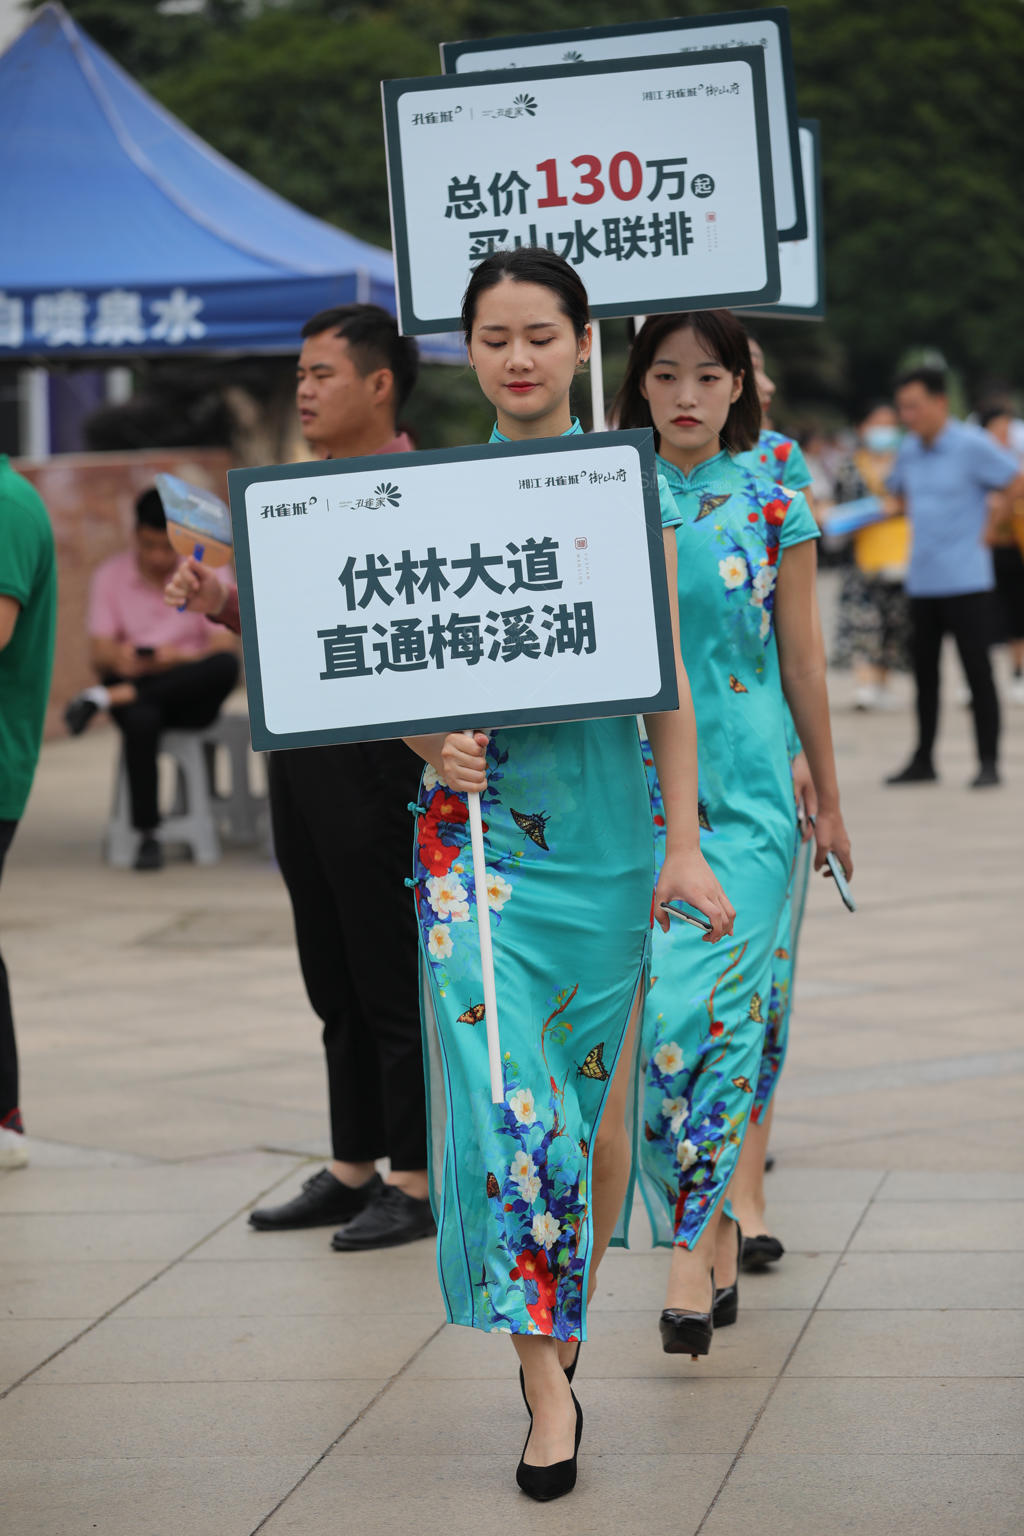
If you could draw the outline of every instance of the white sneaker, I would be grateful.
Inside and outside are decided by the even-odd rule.
[[[1011,680],[1008,692],[1009,701],[1016,705],[1024,705],[1024,677],[1016,677]]]
[[[26,1166],[29,1161],[29,1157],[23,1134],[6,1128],[0,1128],[0,1170],[4,1169],[11,1170]]]
[[[879,707],[881,700],[880,696],[881,691],[876,685],[866,684],[857,686],[854,696],[854,709],[860,711],[870,711]]]

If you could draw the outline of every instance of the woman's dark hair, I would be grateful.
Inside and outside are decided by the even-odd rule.
[[[620,428],[654,427],[649,404],[642,392],[643,381],[667,337],[678,330],[691,329],[721,366],[734,375],[743,374],[742,391],[730,409],[720,437],[723,446],[730,455],[748,450],[757,442],[761,427],[761,410],[757,394],[747,334],[740,322],[728,311],[720,309],[651,316],[645,323],[633,342],[624,378],[613,407],[614,418]],[[655,432],[656,448],[659,435]]]
[[[549,289],[556,295],[562,310],[570,322],[577,338],[581,338],[590,319],[589,302],[585,287],[575,269],[563,258],[544,247],[522,247],[509,251],[498,251],[485,258],[473,271],[463,299],[462,310],[462,325],[466,341],[470,340],[479,300],[482,294],[507,279],[522,283],[533,283]]]

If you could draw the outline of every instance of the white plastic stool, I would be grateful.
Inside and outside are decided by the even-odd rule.
[[[250,770],[256,758],[251,748],[248,716],[240,713],[224,713],[201,734],[208,765],[208,774],[214,809],[214,818],[227,840],[233,843],[255,845],[265,839],[268,819],[267,794],[255,794],[251,787]],[[230,766],[230,788],[226,791],[220,786],[217,764],[218,749],[223,749]]]
[[[213,865],[222,857],[218,822],[232,841],[255,843],[260,840],[265,797],[253,794],[249,781],[250,748],[247,717],[236,714],[225,714],[203,731],[172,730],[161,733],[158,750],[173,758],[176,770],[175,798],[169,815],[164,817],[155,834],[163,844],[184,843],[197,864]],[[134,862],[139,835],[131,824],[127,775],[122,744],[118,765],[112,811],[106,834],[106,859],[115,868],[130,868]],[[230,792],[219,795],[216,788],[216,749],[224,748],[230,757]]]

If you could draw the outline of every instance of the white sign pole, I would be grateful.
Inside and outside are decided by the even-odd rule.
[[[592,345],[589,363],[590,371],[592,414],[593,420],[592,431],[599,432],[606,430],[605,398],[603,374],[603,362],[600,321],[595,319],[592,323]]]
[[[475,888],[490,1079],[492,1104],[504,1103],[504,1092],[493,955],[480,796],[476,791],[467,795]],[[464,734],[472,739],[475,733],[468,729]]]

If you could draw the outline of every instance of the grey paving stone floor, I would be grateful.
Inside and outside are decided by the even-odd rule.
[[[972,767],[966,712],[947,700],[938,787],[885,792],[879,777],[904,759],[911,732],[907,710],[857,717],[843,676],[833,680],[838,750],[855,850],[860,911],[851,919],[824,885],[814,886],[805,928],[791,1058],[779,1096],[770,1215],[789,1252],[776,1272],[742,1280],[742,1316],[699,1365],[662,1355],[656,1329],[667,1263],[635,1222],[638,1249],[607,1258],[578,1386],[587,1419],[576,1495],[551,1507],[529,1505],[511,1481],[525,1429],[508,1341],[444,1327],[429,1242],[381,1255],[332,1255],[327,1230],[267,1236],[247,1229],[246,1211],[273,1193],[288,1195],[325,1153],[325,1092],[317,1031],[302,994],[283,886],[261,853],[234,851],[212,870],[177,862],[155,877],[108,871],[97,858],[116,745],[106,730],[46,747],[35,794],[4,876],[0,924],[16,1002],[33,1164],[0,1180],[0,1529],[12,1536],[433,1536],[665,1530],[676,1536],[890,1536],[1016,1536],[1024,1527],[1024,1134],[1024,710],[1007,710],[1006,787],[979,796],[964,789]]]

